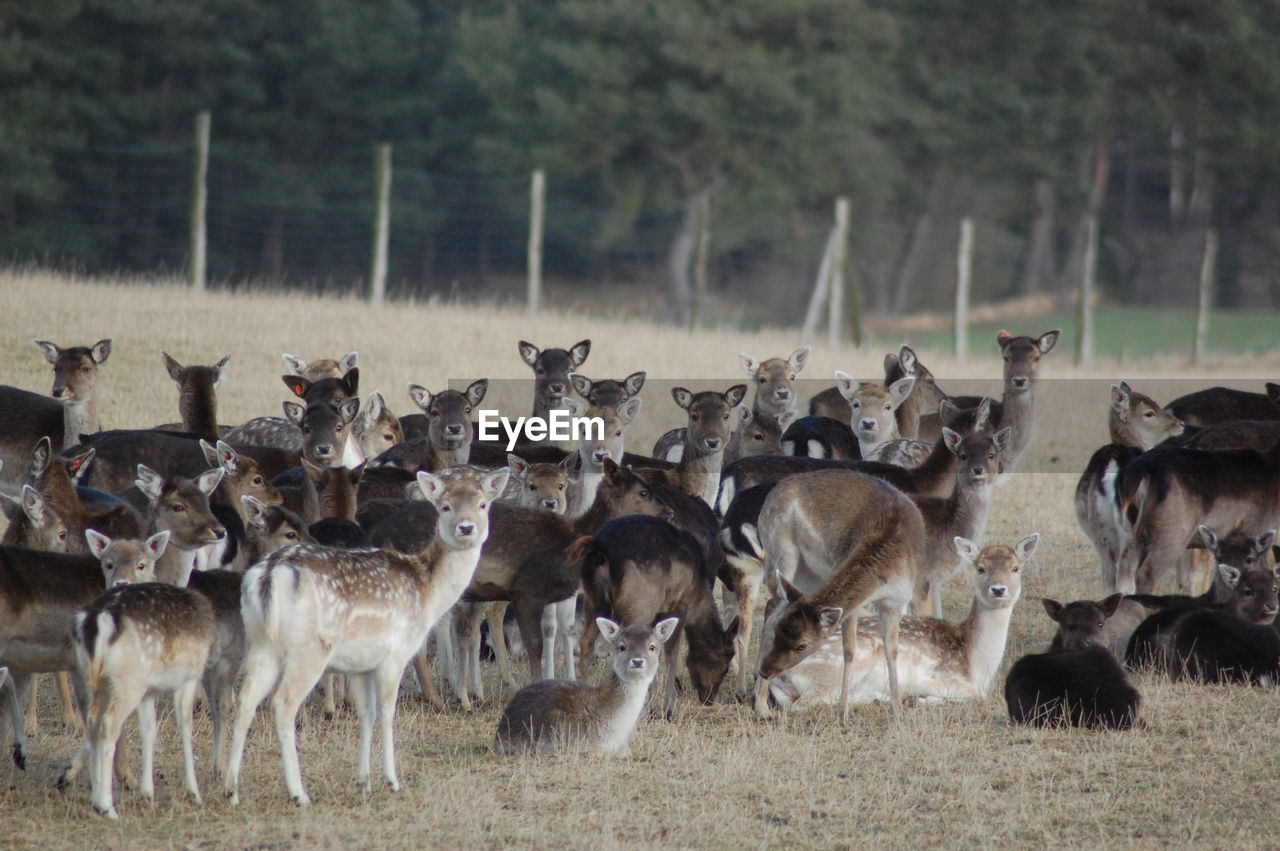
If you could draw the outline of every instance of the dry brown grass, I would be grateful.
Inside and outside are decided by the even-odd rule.
[[[493,700],[473,714],[433,714],[406,687],[396,724],[403,792],[362,794],[354,786],[357,722],[348,715],[326,723],[315,704],[303,711],[300,739],[304,775],[316,805],[301,811],[286,800],[275,737],[264,715],[251,733],[239,809],[228,806],[208,771],[209,724],[196,722],[205,807],[188,804],[181,790],[181,760],[172,723],[161,721],[156,805],[147,808],[132,792],[118,793],[119,824],[92,816],[84,784],[60,795],[52,783],[78,742],[49,724],[32,742],[27,772],[0,764],[0,843],[16,846],[141,847],[666,846],[920,846],[1157,845],[1260,846],[1273,844],[1280,821],[1270,800],[1280,769],[1275,733],[1280,708],[1275,691],[1194,687],[1141,678],[1150,731],[1115,734],[1011,729],[1000,696],[964,705],[913,708],[893,722],[882,707],[859,708],[844,729],[825,711],[763,722],[726,696],[709,709],[684,700],[678,722],[644,721],[630,759],[498,758],[488,751],[499,707]],[[382,389],[395,409],[407,411],[406,380],[435,387],[448,378],[526,377],[513,342],[523,336],[540,345],[565,345],[587,336],[596,342],[585,374],[618,377],[637,368],[706,387],[737,382],[737,351],[766,356],[792,351],[796,333],[686,332],[608,317],[548,316],[534,328],[517,310],[442,305],[393,305],[376,311],[356,302],[278,295],[195,297],[164,281],[86,284],[57,276],[26,272],[0,275],[10,309],[0,316],[0,381],[45,392],[49,371],[29,342],[35,336],[71,345],[112,335],[116,346],[104,372],[107,425],[133,426],[173,419],[175,394],[156,353],[162,348],[184,363],[209,363],[231,350],[234,364],[220,401],[223,422],[279,411],[282,350],[312,358],[361,350],[362,390]],[[1064,350],[1046,359],[1046,376],[1077,379],[1039,397],[1061,399],[1041,411],[1034,469],[998,492],[986,539],[1009,542],[1035,529],[1043,534],[1013,624],[1007,659],[1043,649],[1051,631],[1036,598],[1074,599],[1099,593],[1095,554],[1076,526],[1070,498],[1084,459],[1104,438],[1105,380],[1188,377],[1180,362],[1153,362],[1116,376],[1104,365],[1079,373]],[[998,393],[999,362],[992,348],[962,366],[935,352],[920,353],[946,388],[969,376]],[[834,350],[818,346],[808,373],[823,379],[836,367],[870,378],[879,374],[883,346]],[[1280,356],[1263,361],[1218,363],[1191,384],[1227,377],[1240,387],[1280,372]],[[678,420],[673,402],[645,391],[647,409],[631,445],[642,447]],[[968,605],[953,588],[946,609],[957,617]],[[52,693],[43,693],[45,722],[54,717]],[[136,738],[129,733],[124,747],[136,765]],[[1158,399],[1171,398],[1174,385],[1159,384]],[[524,413],[527,397],[503,402]]]

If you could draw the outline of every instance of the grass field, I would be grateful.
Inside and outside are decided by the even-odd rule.
[[[315,704],[303,711],[299,738],[304,776],[315,805],[303,811],[287,801],[270,718],[261,714],[250,736],[239,808],[229,807],[208,770],[209,724],[197,718],[197,749],[205,806],[193,806],[182,792],[180,752],[171,719],[161,720],[156,804],[149,808],[133,793],[117,790],[118,824],[92,815],[85,783],[62,795],[52,783],[79,742],[56,726],[52,692],[41,693],[45,725],[31,743],[27,771],[0,763],[0,843],[7,846],[253,848],[476,846],[590,847],[917,846],[1270,846],[1280,828],[1272,793],[1280,774],[1280,702],[1275,691],[1196,687],[1139,677],[1150,730],[1118,734],[1012,729],[1000,696],[968,704],[909,708],[895,721],[883,707],[858,708],[845,728],[827,711],[762,721],[727,693],[711,708],[682,698],[677,722],[642,721],[629,759],[497,757],[489,749],[501,703],[494,699],[473,713],[433,714],[406,686],[396,726],[402,793],[360,793],[354,783],[358,724],[349,714],[327,723]],[[47,393],[50,371],[30,342],[37,336],[69,346],[112,336],[114,351],[104,368],[102,418],[108,427],[142,426],[175,419],[176,395],[157,354],[161,348],[183,363],[210,363],[232,351],[232,367],[219,399],[223,423],[280,411],[282,351],[310,358],[360,351],[361,391],[382,390],[394,410],[408,413],[407,380],[436,389],[449,379],[528,377],[514,342],[563,347],[588,336],[595,344],[583,372],[592,377],[619,377],[637,369],[699,389],[741,382],[736,354],[785,355],[801,343],[793,330],[688,332],[616,318],[549,315],[535,322],[501,306],[391,305],[376,310],[357,302],[275,294],[196,297],[166,282],[85,283],[40,273],[0,273],[10,308],[0,315],[0,382]],[[1221,382],[1253,389],[1280,372],[1280,353],[1221,356],[1194,375],[1175,354],[1118,363],[1101,358],[1087,372],[1072,368],[1067,336],[1044,363],[1034,454],[1026,471],[996,494],[985,540],[1008,543],[1035,529],[1043,535],[1015,614],[1005,662],[1045,648],[1052,630],[1037,598],[1077,599],[1101,594],[1096,555],[1076,525],[1070,497],[1085,459],[1105,438],[1106,385],[1121,377],[1163,402],[1190,388]],[[999,392],[999,363],[993,340],[984,336],[963,365],[923,345],[918,353],[949,392]],[[817,344],[807,374],[822,388],[836,367],[868,380],[880,376],[884,347],[831,349]],[[645,409],[628,442],[642,450],[680,418],[666,391],[645,388]],[[496,384],[499,407],[527,412],[529,383]],[[1056,323],[1040,317],[1008,323],[1014,333],[1040,333]],[[966,595],[951,588],[945,608],[953,620],[968,610]],[[122,745],[136,767],[136,737],[129,733]],[[501,692],[490,671],[489,693]]]

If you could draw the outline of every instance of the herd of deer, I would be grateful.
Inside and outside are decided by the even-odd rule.
[[[236,803],[247,735],[260,704],[270,695],[287,788],[294,801],[308,804],[294,735],[300,706],[326,674],[326,712],[334,712],[342,681],[360,722],[357,780],[368,788],[374,724],[379,723],[385,781],[398,790],[393,721],[401,681],[412,662],[425,699],[443,709],[425,653],[429,639],[462,707],[483,696],[480,668],[484,621],[503,682],[515,686],[503,621],[509,606],[535,682],[517,691],[502,714],[493,747],[502,753],[567,749],[624,753],[664,656],[661,711],[674,718],[681,644],[689,684],[703,703],[714,702],[733,665],[735,689],[761,714],[835,703],[843,721],[850,703],[959,700],[987,697],[1003,663],[1011,616],[1040,536],[981,548],[993,491],[1017,469],[1031,444],[1039,364],[1059,340],[1057,330],[1034,337],[999,334],[1004,379],[1001,399],[947,396],[908,345],[886,357],[884,382],[859,382],[843,373],[798,416],[798,379],[811,350],[762,361],[739,356],[755,392],[672,390],[685,424],[661,437],[650,457],[624,452],[625,433],[640,412],[643,371],[619,380],[589,380],[581,372],[591,341],[565,349],[518,345],[534,376],[534,417],[562,408],[604,424],[572,450],[529,441],[515,453],[476,438],[471,417],[486,396],[487,381],[436,393],[412,384],[408,395],[422,412],[397,418],[377,392],[360,404],[358,356],[307,362],[286,353],[284,418],[262,417],[231,427],[217,423],[216,394],[231,356],[212,366],[185,366],[161,353],[178,393],[181,422],[142,430],[100,431],[95,388],[112,341],[71,348],[35,342],[55,370],[52,396],[0,386],[0,489],[8,522],[0,557],[0,695],[12,727],[14,761],[25,767],[28,727],[34,728],[34,674],[59,671],[65,723],[84,721],[85,741],[58,785],[88,769],[93,807],[114,818],[113,774],[132,780],[115,751],[123,723],[135,713],[143,746],[140,792],[151,799],[156,695],[173,693],[189,792],[199,802],[190,722],[200,690],[213,721],[213,768]],[[1162,407],[1121,382],[1111,389],[1111,443],[1094,454],[1076,489],[1077,518],[1099,551],[1105,600],[1043,604],[1059,628],[1047,653],[1021,658],[1005,679],[1008,713],[1017,722],[1125,728],[1138,725],[1141,700],[1119,660],[1199,680],[1275,683],[1280,656],[1272,546],[1280,523],[1280,408],[1267,397],[1214,387]],[[942,619],[940,588],[968,567],[971,613],[959,624]],[[612,668],[600,687],[577,681],[592,659],[598,633],[611,648]],[[748,657],[764,586],[770,589],[755,657]],[[1150,593],[1172,571],[1182,596]]]

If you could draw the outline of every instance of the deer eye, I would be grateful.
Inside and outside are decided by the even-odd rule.
[[[1144,412],[1143,416],[1146,418],[1154,418],[1155,415],[1153,411],[1147,410],[1149,411]]]
[[[471,413],[471,408],[468,406],[464,408],[464,414],[469,416]]]
[[[487,503],[485,502],[480,502],[478,506],[479,510],[485,510],[487,507]]]
[[[179,503],[171,506],[171,510],[175,513],[182,513],[186,511],[186,506]]]
[[[645,490],[641,490],[639,494],[640,497],[645,499],[649,498],[649,491]]]
[[[763,384],[767,383],[767,378],[762,376],[758,378],[758,383]]]
[[[792,381],[796,380],[796,375],[795,373],[791,373],[788,377],[788,381]]]
[[[446,504],[440,506],[439,511],[442,513],[448,513],[452,510],[450,505]]]
[[[68,536],[67,530],[63,530],[58,533],[57,538],[60,541],[65,541]]]
[[[565,485],[564,483],[560,483],[556,486],[559,491],[563,491],[565,489]]]
[[[527,488],[531,491],[536,491],[537,487],[536,484],[531,484]]]
[[[615,437],[620,437],[623,435],[623,431],[624,430],[620,429],[615,432]]]
[[[690,420],[696,423],[699,419],[699,415],[695,414],[690,414]]]
[[[251,482],[256,486],[260,486],[264,484],[263,480],[261,476],[255,476]]]
[[[291,541],[299,539],[297,533],[293,531],[285,532],[284,538]]]
[[[140,572],[144,572],[147,568],[146,563],[138,563],[135,568]]]
[[[726,412],[722,414],[722,420],[728,420],[729,416],[729,412]]]
[[[651,643],[649,646],[649,651],[653,652],[657,650],[656,644]]]

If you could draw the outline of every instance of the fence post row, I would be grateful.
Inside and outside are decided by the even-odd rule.
[[[1083,259],[1079,293],[1078,316],[1079,333],[1076,348],[1076,364],[1083,366],[1091,364],[1093,349],[1093,294],[1097,262],[1098,246],[1098,222],[1096,216],[1090,216],[1087,221],[1085,251]]]
[[[370,279],[370,299],[373,304],[380,305],[384,302],[387,276],[389,243],[391,180],[392,170],[392,146],[386,142],[375,146],[375,215],[372,265]]]
[[[542,274],[543,235],[545,211],[545,172],[539,168],[533,172],[531,180],[530,197],[530,226],[527,261],[527,309],[530,315],[537,315],[540,305]]]
[[[1208,323],[1211,305],[1218,244],[1218,235],[1215,229],[1210,228],[1206,231],[1198,287],[1197,313],[1193,349],[1193,364],[1199,366],[1203,361],[1207,351]]]
[[[971,217],[966,216],[961,220],[957,259],[957,280],[954,321],[955,355],[957,359],[963,361],[967,354],[967,341],[968,311],[970,292],[974,225]]]

